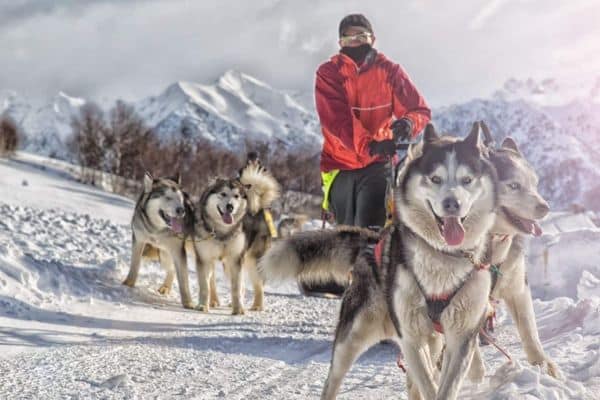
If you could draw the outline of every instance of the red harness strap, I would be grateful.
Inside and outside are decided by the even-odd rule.
[[[378,267],[381,267],[382,265],[384,238],[383,236],[377,243],[374,248],[374,255],[375,261]]]
[[[444,293],[442,294],[434,295],[426,297],[427,300],[436,301],[444,301],[449,300],[451,296],[454,293]]]
[[[454,293],[444,293],[442,294],[434,295],[426,297],[426,301],[428,305],[428,309],[430,308],[432,303],[435,302],[445,302],[449,301],[453,294]],[[443,333],[443,328],[439,320],[435,319],[431,319],[433,325],[434,330],[440,333]],[[430,317],[431,318],[431,314]]]
[[[498,240],[502,243],[506,242],[510,236],[511,235],[505,234],[492,234],[493,237],[498,238]]]
[[[406,369],[403,363],[402,354],[400,349],[397,356],[397,358],[396,363],[398,367],[399,368],[405,373],[406,373]]]
[[[438,332],[443,334],[443,328],[440,322],[432,321],[433,326],[434,330]]]
[[[428,309],[428,314],[432,322],[434,330],[440,333],[444,333],[443,328],[439,320],[441,314],[453,297],[462,287],[462,286],[469,278],[468,276],[463,283],[452,292],[433,295],[429,296],[425,296]],[[488,270],[490,269],[490,264],[477,264],[473,266],[477,271]],[[423,289],[420,290],[424,293]]]

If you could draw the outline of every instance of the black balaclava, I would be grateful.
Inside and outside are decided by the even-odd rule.
[[[359,26],[364,28],[373,35],[373,30],[371,24],[365,16],[361,14],[351,14],[344,17],[339,24],[338,32],[340,37],[342,37],[344,32],[351,26]],[[350,57],[355,63],[360,64],[364,61],[365,58],[372,48],[372,45],[366,43],[356,47],[342,47],[340,52]]]
[[[342,47],[339,52],[348,56],[357,64],[361,64],[365,59],[368,53],[371,51],[372,47],[371,45],[367,43],[356,47]]]

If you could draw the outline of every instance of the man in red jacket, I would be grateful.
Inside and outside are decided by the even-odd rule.
[[[385,162],[396,153],[396,145],[417,136],[431,118],[431,111],[403,69],[373,48],[375,37],[370,22],[361,14],[352,14],[343,18],[339,26],[339,38],[340,52],[319,67],[316,74],[316,105],[324,139],[320,163],[324,194],[323,208],[334,213],[336,223],[364,227],[384,227],[386,216],[385,197],[390,168]],[[301,283],[301,287],[305,294],[320,292],[342,294],[345,288],[331,281],[325,284]]]
[[[385,195],[389,169],[386,165],[386,159],[395,154],[396,143],[416,137],[430,120],[431,112],[425,101],[401,66],[391,61],[373,48],[375,37],[370,22],[361,14],[352,14],[343,18],[339,26],[339,37],[340,52],[319,67],[316,74],[316,106],[322,129],[324,140],[321,157],[321,169],[325,194],[324,208],[334,212],[336,223],[364,227],[384,225],[386,216],[385,207]]]

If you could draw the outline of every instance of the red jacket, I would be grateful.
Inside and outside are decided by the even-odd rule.
[[[321,160],[321,171],[326,172],[336,169],[348,170],[361,168],[381,159],[369,154],[368,143],[373,140],[392,139],[392,133],[389,127],[393,116],[397,118],[407,118],[412,121],[414,138],[425,127],[431,116],[431,111],[423,98],[419,93],[404,70],[399,65],[392,62],[383,55],[372,50],[360,67],[349,57],[341,53],[337,54],[318,68],[316,76],[316,106],[320,121],[324,138]]]

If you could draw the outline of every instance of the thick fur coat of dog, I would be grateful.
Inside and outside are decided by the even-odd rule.
[[[514,140],[507,137],[497,149],[494,145],[491,134],[485,123],[481,122],[481,126],[486,138],[486,145],[490,153],[489,158],[497,170],[499,181],[499,210],[492,231],[492,264],[498,267],[499,272],[495,286],[491,295],[492,299],[500,299],[504,301],[517,327],[528,361],[534,365],[539,365],[553,377],[560,378],[562,374],[557,366],[544,352],[539,339],[533,309],[531,293],[527,281],[525,258],[525,236],[539,236],[543,233],[537,222],[549,213],[549,207],[538,191],[538,178],[533,168],[523,156]],[[482,364],[478,350],[472,367]],[[478,374],[483,377],[483,371]]]
[[[299,241],[293,238],[275,244],[260,263],[260,269],[266,278],[299,275],[344,277],[352,270],[352,282],[344,296],[335,338],[331,368],[321,397],[325,399],[334,398],[346,372],[361,353],[380,340],[389,339],[399,343],[406,358],[410,378],[419,394],[427,399],[455,399],[473,355],[476,335],[486,315],[491,285],[491,274],[485,267],[489,260],[489,231],[494,222],[498,199],[496,173],[490,162],[482,155],[479,140],[479,123],[474,128],[465,140],[438,136],[431,125],[427,127],[421,154],[410,156],[396,183],[394,193],[396,223],[381,236],[374,256],[367,242],[374,240],[372,234],[351,232],[343,229],[326,241],[317,233],[313,239],[308,235]],[[443,329],[446,339],[446,349],[439,383],[434,380],[435,368],[432,361],[437,359],[441,346],[430,346],[430,339],[436,336],[435,327]],[[295,250],[299,242],[306,245],[303,252]],[[352,235],[360,240],[351,240]]]
[[[137,200],[131,224],[132,228],[132,249],[130,270],[123,284],[133,287],[137,279],[143,256],[148,255],[153,258],[153,254],[158,250],[161,265],[167,273],[164,283],[159,290],[164,295],[170,291],[175,275],[177,276],[182,305],[186,308],[194,308],[190,293],[185,250],[185,237],[193,231],[193,207],[187,195],[182,189],[178,178],[161,178],[155,179],[147,172],[143,181],[143,190]]]
[[[245,264],[253,284],[254,296],[253,310],[263,310],[263,281],[256,272],[256,259],[264,253],[270,244],[271,237],[269,226],[265,227],[265,211],[279,195],[279,186],[271,174],[259,165],[250,164],[241,171],[240,179],[217,179],[205,189],[196,207],[196,219],[193,239],[196,258],[196,264],[199,286],[199,302],[196,308],[201,311],[207,311],[212,307],[220,305],[216,289],[214,270],[216,261],[222,261],[226,276],[230,279],[232,311],[234,315],[245,314],[242,302],[243,288],[242,275],[242,265]]]

